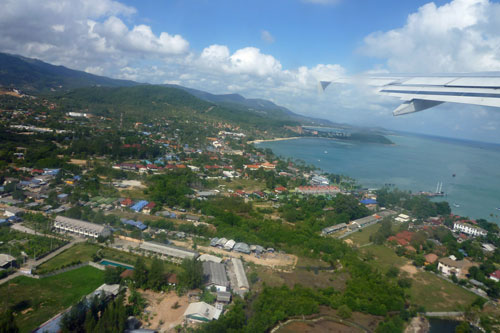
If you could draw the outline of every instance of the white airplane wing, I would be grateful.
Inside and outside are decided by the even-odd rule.
[[[435,106],[445,102],[470,104],[494,107],[500,107],[500,75],[493,75],[491,72],[483,75],[475,75],[423,76],[393,76],[365,77],[358,81],[377,87],[380,94],[396,97],[398,97],[404,102],[392,112],[396,116],[421,111]]]

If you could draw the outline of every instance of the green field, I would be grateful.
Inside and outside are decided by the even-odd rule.
[[[475,300],[478,296],[454,284],[440,278],[429,272],[419,272],[413,276],[413,283],[410,292],[412,303],[424,306],[427,311],[434,311],[438,312],[445,311],[462,311]]]
[[[92,260],[92,255],[96,253],[100,248],[97,244],[83,243],[79,243],[64,251],[58,255],[44,263],[37,268],[37,273],[42,274],[45,272],[49,272],[60,268],[64,265],[66,265],[78,260],[82,262],[87,262]]]
[[[104,247],[101,248],[99,245],[90,243],[80,243],[70,248],[46,262],[39,266],[37,270],[39,274],[52,271],[69,264],[79,259],[82,262],[87,262],[92,260],[92,255],[99,253],[100,257],[103,258],[118,261],[127,264],[134,265],[139,255]],[[168,271],[177,272],[179,271],[179,266],[169,262],[165,262],[165,267]],[[152,261],[152,258],[144,257],[146,264],[150,265]]]
[[[431,273],[420,270],[416,270],[407,258],[397,256],[395,252],[389,247],[381,245],[371,245],[360,249],[364,253],[370,253],[374,256],[370,263],[371,265],[385,272],[393,265],[401,269],[401,273],[405,274],[413,280],[411,288],[409,292],[412,304],[423,305],[427,311],[460,311],[473,302],[478,296],[452,283],[442,279]],[[414,270],[413,274],[410,269]]]
[[[2,295],[0,302],[0,310],[3,311],[9,308],[13,309],[18,327],[20,328],[21,332],[28,332],[32,330],[61,311],[78,302],[82,296],[89,294],[102,284],[104,279],[104,272],[89,266],[86,266],[75,270],[39,280],[22,276],[14,279],[0,286],[0,295]]]
[[[355,232],[344,239],[349,239],[353,241],[355,245],[361,246],[370,242],[369,237],[370,239],[370,235],[374,234],[380,228],[380,224],[374,224],[362,229],[359,229],[362,231]]]

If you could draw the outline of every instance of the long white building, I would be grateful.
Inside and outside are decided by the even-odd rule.
[[[70,218],[63,216],[57,216],[54,222],[54,227],[57,231],[64,232],[69,232],[74,233],[81,236],[97,238],[100,236],[104,237],[108,237],[111,233],[111,229],[106,226],[92,223],[81,220]]]
[[[477,226],[469,224],[459,222],[455,222],[453,228],[454,231],[459,231],[472,236],[485,236],[487,235],[487,231]]]

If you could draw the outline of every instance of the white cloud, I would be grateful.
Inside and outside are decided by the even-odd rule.
[[[275,39],[274,38],[270,32],[266,30],[262,30],[261,33],[261,39],[267,43],[274,43]]]
[[[500,70],[500,37],[498,33],[500,29],[500,4],[491,2],[487,0],[455,0],[438,8],[434,3],[429,3],[423,6],[415,13],[409,15],[406,23],[403,27],[385,32],[372,33],[365,38],[361,52],[366,55],[386,59],[388,68],[393,71],[400,72],[455,72],[488,71]]]

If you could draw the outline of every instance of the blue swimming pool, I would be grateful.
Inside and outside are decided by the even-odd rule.
[[[134,267],[132,266],[121,263],[116,262],[108,260],[101,260],[100,263],[102,265],[107,266],[122,267],[126,269],[134,269]]]

